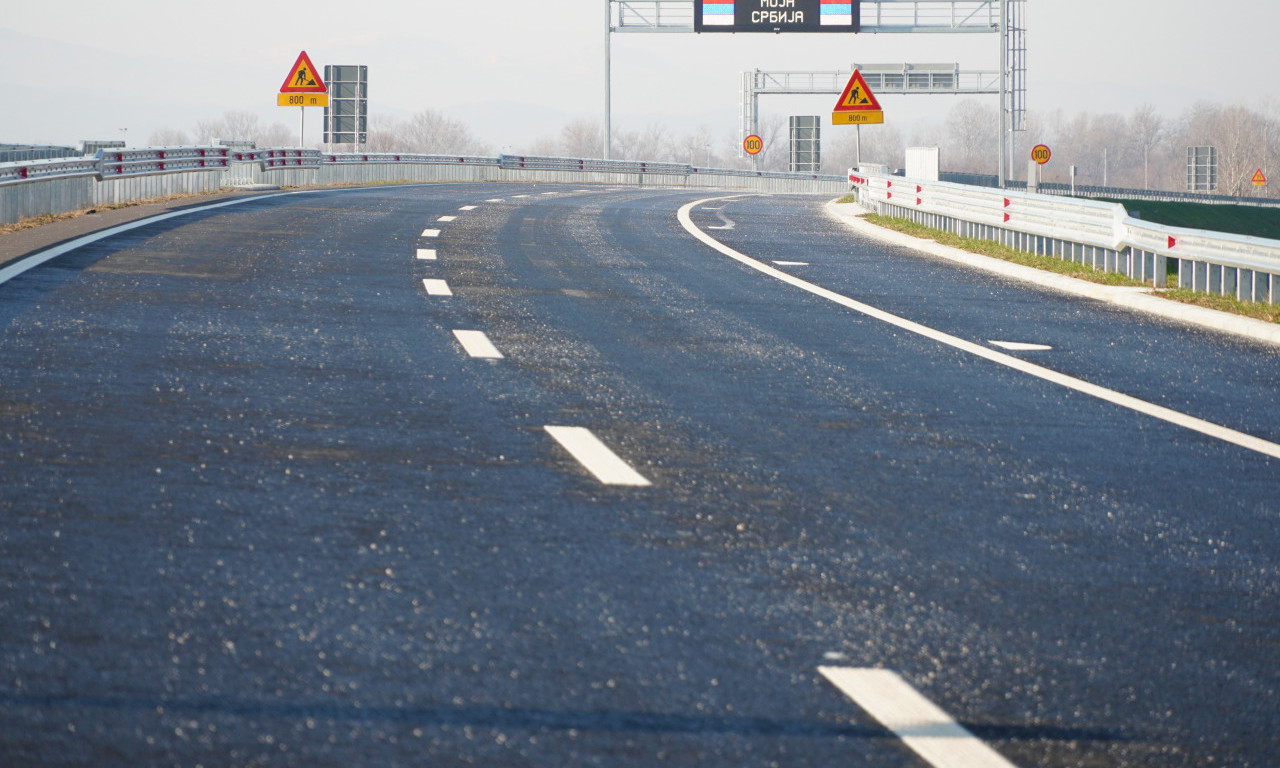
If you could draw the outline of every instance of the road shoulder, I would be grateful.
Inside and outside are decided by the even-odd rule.
[[[1160,298],[1151,289],[1108,286],[1042,271],[903,234],[873,225],[861,217],[868,212],[858,204],[832,202],[825,206],[826,214],[860,234],[888,244],[910,248],[925,254],[1045,289],[1100,301],[1130,310],[1141,312],[1201,329],[1215,331],[1280,347],[1280,325]]]

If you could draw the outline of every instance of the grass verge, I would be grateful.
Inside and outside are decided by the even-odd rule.
[[[865,219],[870,223],[911,236],[935,241],[940,244],[1042,270],[1074,277],[1100,284],[1130,287],[1139,287],[1145,284],[1122,275],[1094,269],[1090,266],[1055,258],[1030,254],[1007,247],[991,241],[963,237],[914,223],[907,220],[874,214],[866,214]]]
[[[941,244],[1031,267],[1107,285],[1140,287],[1148,285],[1118,274],[1099,271],[1087,266],[1054,258],[1028,254],[988,241],[962,237],[913,223],[907,220],[867,213],[864,218],[870,223],[915,237],[932,240]],[[1273,323],[1280,323],[1280,305],[1240,301],[1230,297],[1216,296],[1178,288],[1157,290],[1156,295],[1170,300]]]
[[[1272,323],[1280,323],[1280,305],[1271,305],[1263,303],[1239,301],[1231,297],[1219,296],[1195,292],[1187,289],[1177,288],[1158,292],[1161,297],[1189,304],[1261,320]]]

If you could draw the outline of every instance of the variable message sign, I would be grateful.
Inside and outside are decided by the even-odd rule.
[[[860,0],[694,0],[694,32],[860,32]]]

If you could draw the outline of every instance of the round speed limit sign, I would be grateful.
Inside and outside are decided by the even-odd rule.
[[[1052,154],[1050,148],[1046,145],[1041,144],[1033,148],[1031,154],[1031,159],[1042,165],[1046,164],[1050,159]]]
[[[763,148],[763,140],[757,135],[747,136],[743,143],[744,151],[748,154],[753,156],[761,152]]]

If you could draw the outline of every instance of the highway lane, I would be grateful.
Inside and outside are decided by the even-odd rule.
[[[1266,457],[994,365],[780,283],[711,250],[679,226],[674,211],[706,193],[513,185],[441,185],[281,196],[159,224],[106,240],[0,286],[2,589],[0,759],[20,764],[507,765],[922,765],[910,748],[822,677],[819,666],[890,668],[1016,765],[1262,765],[1276,749],[1276,466]],[[836,291],[972,341],[1032,341],[1053,349],[1015,353],[1056,370],[1273,441],[1280,433],[1271,403],[1280,366],[1272,351],[1193,333],[884,249],[821,217],[819,199],[746,196],[694,206],[693,222],[732,247]],[[603,485],[546,428],[586,428],[651,485]],[[481,332],[501,358],[472,358],[457,331]]]

